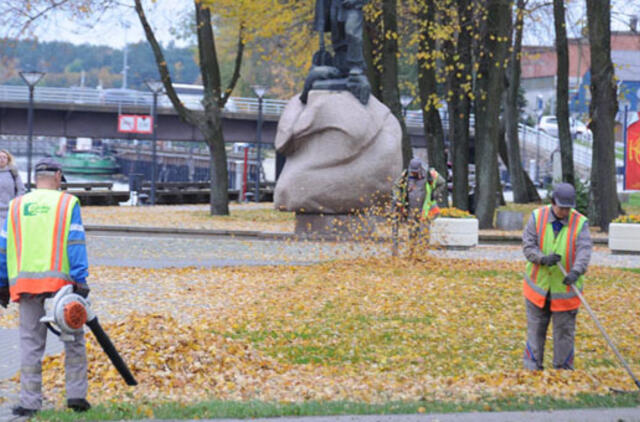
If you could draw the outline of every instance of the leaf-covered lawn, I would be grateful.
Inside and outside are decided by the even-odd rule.
[[[537,374],[520,370],[525,333],[525,317],[521,286],[521,263],[450,260],[370,260],[335,262],[303,267],[288,266],[251,268],[152,270],[94,267],[92,281],[94,306],[105,328],[141,383],[137,388],[126,387],[89,334],[90,398],[92,402],[161,400],[198,401],[207,399],[276,401],[343,400],[378,403],[396,400],[473,400],[483,397],[510,397],[522,394],[566,398],[581,392],[606,394],[609,387],[632,390],[633,386],[584,310],[579,313],[576,346],[576,372],[548,370]],[[640,275],[634,272],[595,267],[588,272],[586,296],[621,351],[635,370],[640,373],[639,327]],[[64,377],[61,357],[47,358],[43,369],[47,396],[63,404]],[[0,323],[15,325],[16,306],[0,319]],[[550,342],[544,362],[550,366],[552,349]]]
[[[244,230],[278,232],[293,232],[295,222],[293,213],[277,211],[263,204],[231,204],[229,216],[210,216],[207,205],[177,206],[153,206],[129,207],[107,206],[103,207],[87,206],[82,208],[83,222],[89,225],[114,225],[177,228],[217,230]]]

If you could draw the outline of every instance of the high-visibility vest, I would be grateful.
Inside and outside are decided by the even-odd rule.
[[[45,189],[37,189],[32,192],[14,199],[10,202],[7,229],[7,267],[9,280],[11,299],[18,302],[21,293],[37,294],[55,292],[65,285],[74,283],[69,274],[69,262],[67,254],[67,241],[73,208],[79,202],[75,196],[57,191]]]
[[[525,297],[540,308],[544,307],[547,294],[550,291],[551,311],[565,311],[577,309],[580,305],[580,300],[571,287],[563,284],[564,275],[557,266],[545,266],[528,262],[526,268],[526,272],[523,287]],[[560,262],[568,273],[571,269],[576,259],[576,239],[588,219],[573,208],[568,218],[568,223],[555,236],[550,222],[552,210],[551,206],[546,206],[533,211],[540,248],[544,255],[559,254],[562,258]],[[583,287],[583,277],[579,276],[575,286],[581,291]]]
[[[439,176],[438,172],[431,168],[430,172],[432,177],[432,182],[430,183],[428,182],[428,178],[426,178],[425,185],[425,190],[426,194],[422,209],[422,214],[423,218],[432,219],[436,217],[440,213],[440,209],[437,204],[436,200],[432,199],[432,194]]]

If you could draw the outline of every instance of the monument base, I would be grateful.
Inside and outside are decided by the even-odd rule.
[[[316,214],[296,213],[295,218],[295,234],[301,237],[313,239],[340,240],[339,239],[349,240],[369,238],[374,233],[377,219],[373,216],[368,216],[357,214]]]

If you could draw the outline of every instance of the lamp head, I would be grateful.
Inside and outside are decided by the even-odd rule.
[[[259,98],[263,98],[267,90],[267,87],[260,85],[253,85],[252,88],[255,93]]]
[[[156,80],[144,80],[145,84],[150,91],[155,94],[158,94],[163,91],[164,87],[164,85],[162,81]]]
[[[407,108],[412,102],[414,98],[412,96],[408,95],[402,95],[400,98],[401,105],[403,108]]]
[[[22,71],[18,73],[28,86],[32,87],[36,85],[42,78],[45,74],[45,72],[33,71]]]

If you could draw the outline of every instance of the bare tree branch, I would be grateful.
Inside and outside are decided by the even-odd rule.
[[[205,6],[199,1],[195,1],[196,15],[196,27],[199,49],[200,68],[204,87],[204,105],[206,110],[209,104],[214,104],[217,106],[221,97],[221,81],[214,35],[211,23],[211,13],[209,8]]]
[[[192,124],[197,121],[192,110],[187,109],[180,100],[172,84],[171,76],[162,50],[148,21],[140,0],[135,0],[135,9],[145,33],[147,39],[153,51],[158,68],[166,93],[179,115]]]
[[[238,80],[240,76],[240,72],[242,61],[244,48],[245,44],[243,38],[243,33],[244,27],[241,23],[239,31],[237,49],[234,67],[234,71],[231,79],[227,88],[224,93],[219,103],[220,108],[223,108],[235,87]]]

